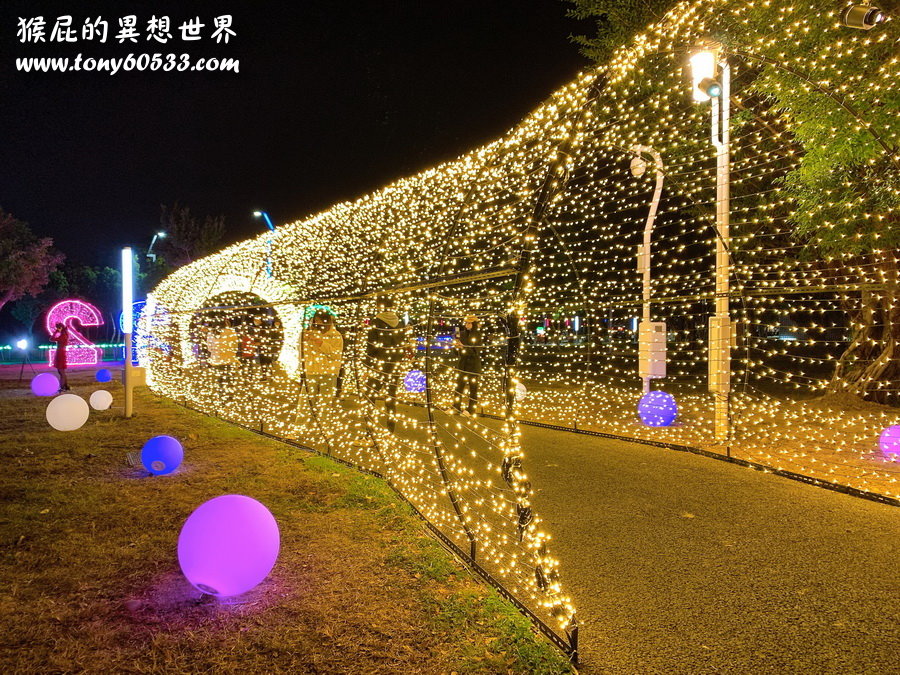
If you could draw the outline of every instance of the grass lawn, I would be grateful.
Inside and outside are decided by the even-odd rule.
[[[3,673],[71,672],[410,673],[570,673],[566,660],[509,605],[457,563],[428,534],[423,525],[382,481],[179,407],[138,388],[133,420],[123,420],[120,409],[92,413],[85,427],[71,433],[50,429],[43,414],[49,399],[33,397],[12,371],[0,375],[0,629],[0,667]],[[258,587],[241,598],[222,600],[203,595],[184,580],[177,563],[176,544],[181,525],[194,508],[217,495],[245,493],[267,505],[280,525],[281,553],[272,574]],[[126,464],[126,454],[157,433],[174,435],[185,445],[185,462],[175,474],[157,478]],[[73,392],[87,398],[92,390],[107,387],[122,406],[122,386],[93,383],[91,370],[73,376]]]

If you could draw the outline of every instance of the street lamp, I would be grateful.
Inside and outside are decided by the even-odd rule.
[[[159,239],[165,238],[167,232],[163,231],[158,231],[160,232],[155,233],[152,239],[149,247],[146,254],[146,257],[154,262],[156,261],[156,254],[153,254],[152,251],[155,242]]]
[[[267,238],[267,263],[266,261],[267,276],[271,279],[272,273],[271,255],[272,243],[272,233],[276,230],[269,215],[267,212],[258,210],[253,212],[254,217],[262,217],[264,220],[269,230],[269,234]]]
[[[649,393],[650,379],[664,378],[666,374],[666,332],[665,322],[651,322],[650,311],[651,281],[651,236],[661,197],[664,177],[664,167],[660,153],[650,146],[636,145],[629,150],[634,154],[631,164],[631,173],[636,177],[643,176],[648,164],[641,155],[647,154],[653,157],[656,177],[655,189],[644,230],[643,243],[638,246],[638,269],[642,274],[643,282],[642,305],[642,316],[639,329],[639,374],[643,382],[643,394]]]
[[[727,442],[730,435],[729,400],[730,394],[730,368],[732,333],[729,313],[730,235],[730,67],[725,57],[719,54],[719,47],[704,46],[693,53],[690,58],[693,84],[693,95],[696,102],[711,100],[711,140],[717,152],[716,191],[716,252],[715,313],[709,320],[709,389],[715,395],[714,436],[718,442]]]

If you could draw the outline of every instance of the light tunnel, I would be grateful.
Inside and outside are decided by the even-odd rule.
[[[785,29],[808,20],[844,45],[827,59],[798,63],[779,59],[766,36],[735,30],[748,8],[743,3],[681,3],[600,69],[582,74],[495,142],[370,194],[224,249],[174,272],[149,295],[140,328],[162,346],[141,352],[153,390],[212,414],[304,443],[382,475],[462,552],[494,576],[534,615],[572,643],[575,607],[564,591],[522,454],[520,420],[733,452],[714,436],[714,394],[710,393],[710,317],[724,296],[731,321],[729,441],[754,462],[791,463],[814,476],[817,470],[865,490],[880,468],[865,464],[861,444],[898,416],[889,406],[846,414],[809,401],[827,388],[849,332],[848,312],[859,310],[860,288],[879,282],[876,267],[843,258],[803,253],[816,245],[816,231],[797,237],[798,210],[809,207],[790,183],[810,151],[798,135],[798,123],[777,104],[792,86],[815,100],[836,124],[866,121],[858,134],[876,163],[895,161],[896,136],[878,124],[881,107],[871,88],[827,88],[844,62],[885,49],[873,36],[847,40],[836,25],[800,7],[772,9],[772,23]],[[716,245],[725,235],[717,225],[716,148],[710,141],[710,106],[692,102],[685,62],[692,48],[712,33],[718,34],[732,73],[727,291],[716,283]],[[659,176],[663,184],[651,234],[649,319],[665,323],[665,375],[651,384],[674,395],[681,411],[673,427],[645,428],[635,414],[641,391],[636,324],[646,303],[638,257]],[[343,343],[330,362],[335,383],[322,395],[308,353],[316,312],[330,315]],[[454,344],[467,317],[477,318],[477,402],[460,382],[460,356]],[[387,352],[373,348],[377,316],[393,314],[398,337]],[[226,362],[211,363],[210,342],[226,335]],[[896,59],[872,75],[874,83],[891,83],[898,70]],[[822,207],[822,228],[844,226],[831,218],[828,205]],[[648,161],[642,176],[630,171],[636,155]],[[638,146],[659,152],[660,168]],[[422,372],[422,388],[407,376]]]

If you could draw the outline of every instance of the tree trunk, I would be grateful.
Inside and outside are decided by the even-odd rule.
[[[883,288],[861,291],[859,307],[850,315],[853,338],[837,363],[833,377],[828,387],[828,393],[846,392],[879,403],[900,403],[900,290],[898,286],[898,263],[896,251],[883,251],[868,258],[876,271],[875,278],[870,277],[863,281],[883,284]]]

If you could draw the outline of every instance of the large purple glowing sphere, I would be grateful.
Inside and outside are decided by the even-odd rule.
[[[177,552],[180,566],[187,580],[202,592],[222,597],[234,596],[247,592],[262,582],[275,565],[280,547],[280,535],[277,522],[265,506],[252,498],[240,495],[224,495],[205,502],[188,517],[179,535]]]
[[[51,373],[40,373],[33,378],[31,382],[31,391],[37,396],[54,396],[59,390],[59,382],[56,376]]]
[[[419,370],[412,370],[404,377],[404,387],[407,392],[418,393],[423,393],[426,389],[426,377],[423,371]]]
[[[656,427],[668,426],[675,420],[678,411],[676,401],[671,394],[661,391],[651,391],[642,396],[638,405],[638,413],[643,424],[647,426]]]
[[[884,429],[879,438],[879,444],[881,451],[885,456],[896,455],[900,458],[900,425],[893,425]]]
[[[175,470],[183,460],[183,448],[180,442],[171,436],[161,435],[152,438],[145,443],[141,451],[141,461],[145,468],[154,475],[166,475]]]

